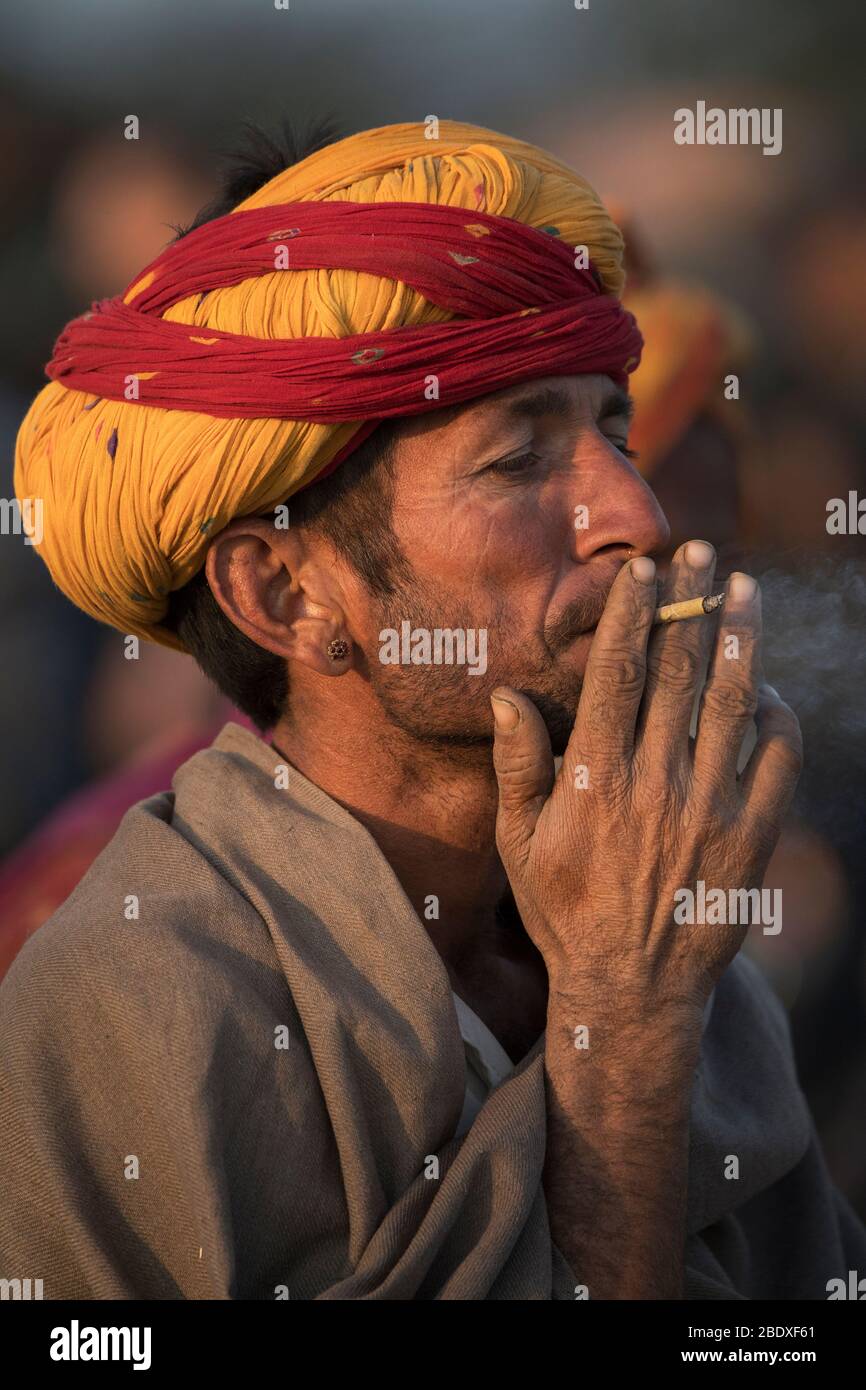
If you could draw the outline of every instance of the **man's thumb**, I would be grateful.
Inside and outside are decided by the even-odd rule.
[[[490,694],[494,718],[494,741],[493,758],[499,789],[499,809],[497,821],[497,839],[501,847],[513,853],[530,839],[541,810],[551,791],[555,780],[555,770],[549,735],[541,715],[531,700],[510,687],[498,687]]]

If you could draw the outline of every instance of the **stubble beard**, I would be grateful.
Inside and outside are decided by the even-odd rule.
[[[546,644],[533,643],[538,659],[530,666],[520,645],[507,646],[508,623],[500,605],[484,625],[463,605],[455,605],[448,595],[437,596],[418,580],[379,600],[375,621],[376,645],[369,655],[368,669],[371,687],[390,724],[405,738],[417,744],[422,755],[436,750],[450,762],[489,761],[493,743],[493,723],[489,695],[498,686],[508,685],[527,695],[537,707],[549,732],[554,757],[563,755],[572,730],[581,682],[579,674],[563,665]],[[379,661],[378,633],[387,628],[400,632],[404,620],[414,629],[477,629],[486,625],[488,636],[488,667],[482,674],[471,674],[469,665],[389,665]],[[561,624],[555,640],[560,651],[568,644]]]

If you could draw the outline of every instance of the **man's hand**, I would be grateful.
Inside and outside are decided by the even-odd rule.
[[[675,925],[676,892],[704,881],[708,890],[759,887],[796,784],[802,757],[797,718],[769,687],[760,686],[760,596],[753,579],[735,574],[728,583],[694,746],[689,739],[691,712],[710,650],[714,619],[694,619],[650,630],[658,600],[653,562],[642,556],[624,567],[614,583],[590,652],[572,734],[557,779],[548,734],[537,708],[521,693],[500,686],[494,758],[500,791],[496,841],[526,930],[546,961],[550,988],[547,1023],[548,1145],[545,1180],[553,1236],[594,1297],[677,1297],[681,1290],[690,1089],[699,1048],[702,1009],[714,985],[743,942],[747,925]],[[715,560],[711,547],[692,541],[673,560],[662,602],[672,602],[711,591]],[[743,775],[737,773],[738,754],[753,716],[759,738]]]
[[[625,566],[616,579],[590,651],[575,723],[556,783],[549,737],[539,712],[528,698],[504,686],[495,691],[520,713],[514,728],[496,730],[494,757],[500,792],[496,842],[526,929],[547,963],[552,989],[598,988],[658,1003],[681,1000],[702,1004],[745,938],[741,925],[674,927],[675,892],[703,880],[710,889],[759,887],[795,786],[802,758],[797,718],[760,679],[760,595],[753,579],[734,574],[728,584],[694,749],[688,735],[694,699],[709,650],[715,619],[699,617],[650,630],[657,601],[653,562],[643,556]],[[688,563],[685,546],[673,561],[663,600],[670,603],[711,589],[715,558],[707,545],[692,543],[710,562],[699,569]],[[744,776],[737,776],[737,756],[753,715],[760,733]]]

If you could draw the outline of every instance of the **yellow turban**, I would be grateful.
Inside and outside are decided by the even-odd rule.
[[[324,424],[278,419],[221,419],[204,414],[91,397],[53,381],[38,394],[21,426],[16,446],[15,489],[18,500],[42,500],[42,539],[38,549],[56,583],[81,609],[119,629],[177,648],[183,645],[162,623],[171,593],[188,582],[202,565],[211,538],[235,517],[267,512],[316,478],[364,422]],[[585,246],[607,292],[622,293],[622,236],[589,185],[566,165],[530,144],[472,125],[442,120],[435,140],[421,124],[391,125],[356,134],[317,151],[269,181],[233,211],[297,201],[424,202],[507,216],[539,230],[553,223],[566,243]],[[269,273],[178,302],[163,317],[180,324],[270,339],[315,336],[341,338],[360,333],[446,321],[453,316],[405,285],[366,273],[340,269]],[[124,447],[114,452],[110,445],[120,434]]]

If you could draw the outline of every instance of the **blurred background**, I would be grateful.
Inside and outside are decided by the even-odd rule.
[[[852,0],[652,0],[594,0],[582,11],[570,0],[365,0],[292,0],[285,10],[268,0],[40,0],[8,0],[0,13],[0,440],[3,496],[11,499],[14,438],[61,327],[94,299],[119,293],[214,192],[217,164],[247,117],[266,124],[331,115],[343,133],[433,115],[477,123],[545,146],[590,179],[627,231],[631,301],[647,339],[646,360],[636,377],[638,462],[670,516],[675,542],[701,535],[718,545],[724,568],[747,567],[764,578],[768,676],[801,715],[808,754],[801,790],[766,883],[783,888],[784,928],[778,937],[752,932],[748,945],[789,1007],[799,1068],[835,1180],[866,1217],[866,704],[866,536],[827,534],[828,500],[865,495],[866,235],[862,77],[866,8]],[[131,802],[170,782],[171,771],[231,713],[186,658],[153,646],[126,662],[121,640],[69,606],[20,535],[0,535],[0,720],[0,970],[72,887]],[[673,112],[701,101],[715,107],[782,108],[784,144],[775,158],[755,146],[677,146]],[[123,138],[128,115],[139,117],[140,139]],[[740,398],[725,398],[727,373],[736,373]]]

